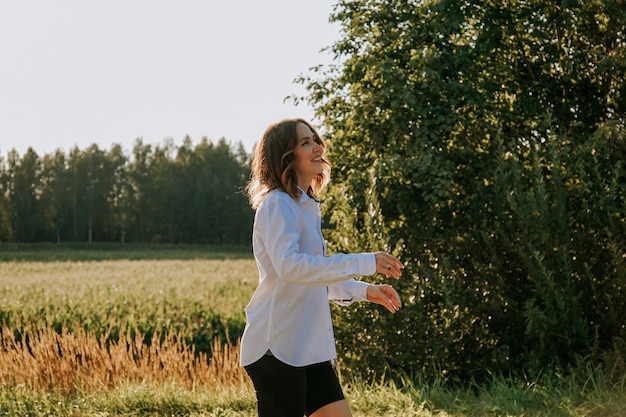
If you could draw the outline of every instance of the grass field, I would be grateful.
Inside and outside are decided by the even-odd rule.
[[[2,326],[0,356],[0,416],[255,416],[254,394],[248,379],[238,366],[238,340],[244,324],[243,309],[256,285],[257,271],[249,251],[244,248],[212,248],[201,246],[96,245],[92,247],[64,245],[0,246],[0,317]],[[623,378],[608,378],[601,370],[582,367],[578,372],[569,376],[548,375],[537,381],[514,378],[494,377],[489,385],[451,386],[443,380],[364,383],[356,380],[342,382],[355,416],[626,416],[626,385]]]

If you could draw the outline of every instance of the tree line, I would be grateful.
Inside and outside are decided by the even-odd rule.
[[[242,191],[249,177],[249,157],[240,142],[236,147],[221,139],[216,144],[204,138],[195,146],[187,136],[179,147],[169,140],[162,144],[154,146],[137,139],[129,156],[120,145],[114,143],[108,151],[94,144],[83,150],[76,147],[66,153],[59,149],[52,153],[41,156],[31,147],[21,156],[13,149],[0,159],[0,242],[122,242],[167,243],[249,244],[253,214]]]

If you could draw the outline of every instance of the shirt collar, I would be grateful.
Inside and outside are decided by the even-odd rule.
[[[315,198],[309,196],[300,186],[297,187],[300,192],[300,202],[303,203],[308,202],[306,201],[312,200],[318,203],[320,201]]]

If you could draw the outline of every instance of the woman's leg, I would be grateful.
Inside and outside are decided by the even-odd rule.
[[[352,413],[346,400],[344,399],[326,405],[314,412],[310,417],[352,417]]]
[[[307,371],[306,377],[307,381],[306,408],[306,415],[318,417],[326,416],[345,417],[352,417],[351,412],[342,390],[335,370],[330,362],[324,362],[306,367]]]

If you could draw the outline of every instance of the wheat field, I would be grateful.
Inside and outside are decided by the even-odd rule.
[[[245,323],[244,308],[256,286],[258,272],[251,256],[220,254],[219,259],[197,247],[189,254],[185,247],[141,253],[141,247],[129,255],[125,246],[119,249],[73,251],[25,248],[24,254],[0,252],[0,416],[133,416],[246,417],[255,415],[254,391],[244,371],[238,366],[239,340]],[[614,385],[600,369],[583,369],[567,378],[552,374],[536,382],[496,375],[490,384],[462,386],[446,384],[444,380],[427,381],[405,380],[401,385],[383,380],[371,384],[356,380],[342,382],[354,416],[424,417],[516,416],[569,417],[626,415],[626,393],[624,381]]]
[[[0,262],[2,285],[0,292],[0,310],[2,320],[0,358],[0,384],[5,387],[24,387],[35,390],[66,393],[110,389],[129,383],[165,384],[170,383],[189,389],[200,387],[214,389],[246,387],[248,381],[244,371],[239,366],[239,334],[228,334],[231,327],[241,328],[243,324],[243,309],[254,288],[257,272],[253,261],[248,259],[140,260],[121,260],[91,262],[74,261],[54,262]],[[192,343],[202,333],[206,346],[202,352]]]

